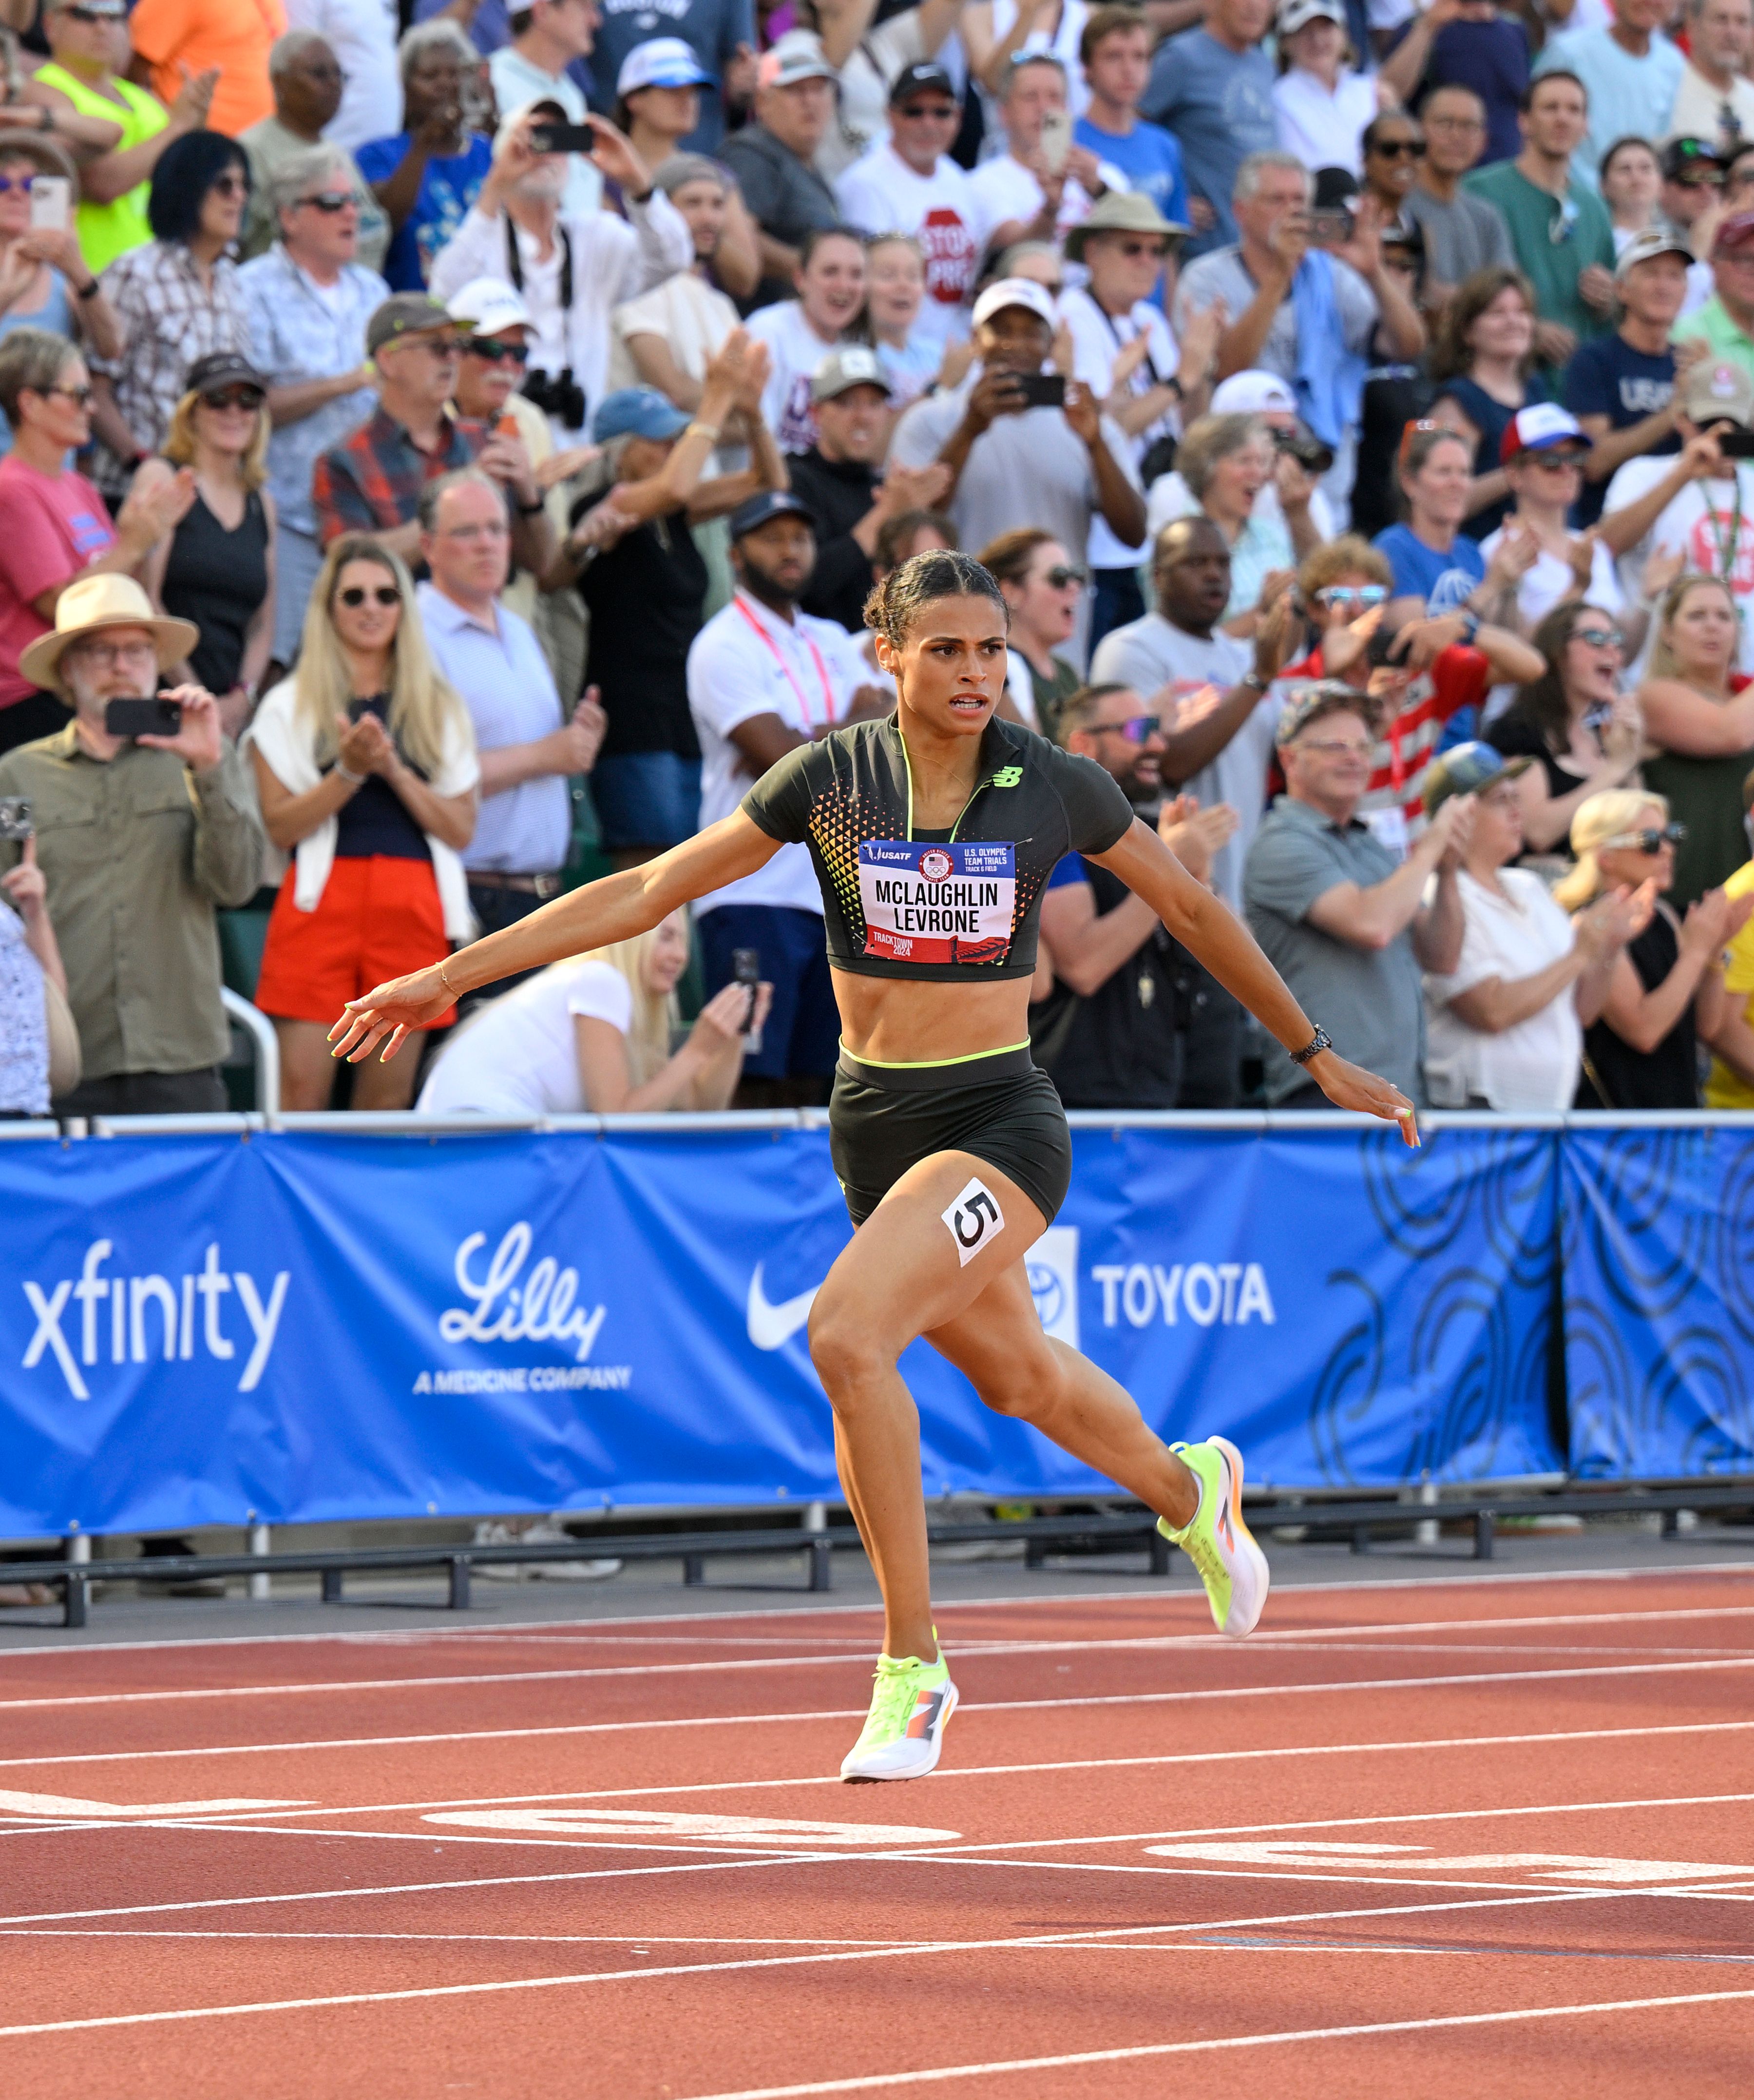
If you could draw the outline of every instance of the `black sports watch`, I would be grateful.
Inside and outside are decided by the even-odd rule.
[[[1318,1053],[1333,1048],[1332,1040],[1324,1028],[1318,1026],[1311,1043],[1302,1050],[1288,1053],[1292,1061],[1300,1066],[1307,1065]]]

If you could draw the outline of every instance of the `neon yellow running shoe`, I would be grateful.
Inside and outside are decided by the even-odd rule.
[[[879,1657],[873,1695],[865,1727],[840,1767],[840,1776],[846,1780],[886,1780],[910,1779],[928,1775],[938,1762],[945,1728],[957,1705],[959,1696],[941,1648],[936,1660],[928,1664],[914,1657]]]
[[[1179,1531],[1161,1518],[1157,1527],[1161,1535],[1188,1553],[1204,1582],[1215,1626],[1222,1633],[1240,1638],[1254,1630],[1269,1594],[1270,1574],[1266,1558],[1244,1521],[1240,1507],[1244,1469],[1241,1454],[1227,1439],[1215,1436],[1197,1445],[1175,1444],[1171,1447],[1194,1474],[1200,1487],[1200,1503],[1192,1520]]]

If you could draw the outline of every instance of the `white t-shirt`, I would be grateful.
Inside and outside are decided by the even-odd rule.
[[[810,736],[844,717],[855,690],[871,680],[856,640],[838,622],[798,613],[791,623],[740,590],[701,630],[690,646],[686,666],[690,703],[703,754],[700,826],[703,830],[733,813],[757,777],[730,735],[743,721],[770,712],[801,735]],[[728,904],[778,906],[821,913],[821,896],[807,846],[794,842],[785,845],[761,869],[698,900],[697,915]]]
[[[396,135],[402,130],[403,95],[395,49],[400,27],[395,0],[286,0],[287,29],[315,31],[330,45],[342,68],[344,82],[340,107],[323,135],[327,141],[355,152],[364,143]]]
[[[1571,952],[1572,924],[1536,875],[1507,867],[1498,876],[1509,897],[1501,898],[1464,870],[1457,877],[1465,922],[1461,954],[1457,969],[1445,976],[1426,973],[1423,982],[1427,1008],[1426,1077],[1434,1106],[1460,1107],[1479,1097],[1502,1112],[1550,1112],[1570,1107],[1579,1079],[1583,1038],[1571,986],[1565,988],[1535,1015],[1496,1035],[1470,1028],[1453,1012],[1450,1000],[1494,977],[1508,984],[1533,976]]]
[[[1179,363],[1179,349],[1161,308],[1146,300],[1139,301],[1126,316],[1108,316],[1086,289],[1064,293],[1060,304],[1060,316],[1072,336],[1074,377],[1090,386],[1100,402],[1112,391],[1113,365],[1121,350],[1144,332],[1149,343],[1147,361],[1135,373],[1126,390],[1135,395],[1147,392],[1154,382],[1173,377]],[[1146,545],[1129,546],[1121,542],[1100,514],[1092,518],[1087,553],[1091,566],[1096,568],[1132,567],[1145,558]],[[1179,431],[1180,417],[1172,409],[1133,439],[1130,448],[1135,462],[1141,461],[1151,443],[1160,435]]]
[[[771,360],[770,375],[761,399],[763,417],[782,452],[799,454],[809,451],[815,442],[815,427],[812,413],[811,385],[816,372],[840,338],[822,339],[806,317],[801,302],[793,299],[760,308],[750,315],[746,325],[750,336],[768,346]]]
[[[1545,547],[1533,565],[1525,572],[1518,590],[1518,607],[1526,632],[1532,633],[1540,623],[1571,590],[1575,581],[1570,565]],[[1586,594],[1586,602],[1617,617],[1626,603],[1618,571],[1611,551],[1599,540],[1594,542],[1591,581]],[[1509,706],[1518,689],[1512,684],[1493,686],[1483,708],[1482,724],[1493,721]],[[1488,565],[1504,535],[1501,527],[1479,544],[1482,558]]]
[[[1295,67],[1281,76],[1272,90],[1278,148],[1298,156],[1310,169],[1342,166],[1355,177],[1362,174],[1361,134],[1377,113],[1376,82],[1349,68],[1342,71],[1332,95],[1313,73]]]
[[[1045,196],[1037,176],[1007,152],[982,162],[970,176],[970,188],[984,216],[989,239],[998,227],[1016,222],[1029,224],[1041,210]],[[1060,236],[1088,215],[1092,201],[1075,179],[1069,177],[1064,183],[1055,226]]]
[[[417,1113],[432,1114],[476,1114],[515,1117],[584,1113],[588,1108],[581,1085],[573,1020],[576,1015],[604,1021],[626,1035],[632,1026],[632,991],[624,977],[606,961],[581,956],[553,965],[482,1008],[460,1028],[434,1063],[416,1104]]]
[[[989,227],[968,174],[947,157],[941,157],[930,176],[918,175],[886,143],[872,149],[840,176],[834,188],[844,222],[868,233],[901,232],[919,240],[926,256],[926,293],[918,326],[941,341],[966,338],[970,329],[969,301]]]
[[[1636,602],[1641,593],[1640,578],[1645,563],[1653,552],[1682,552],[1689,570],[1725,576],[1742,612],[1738,668],[1745,674],[1754,675],[1754,462],[1738,462],[1734,478],[1690,483],[1668,505],[1645,537],[1620,557],[1618,572],[1625,600]],[[1615,473],[1603,503],[1605,517],[1637,500],[1674,468],[1673,458],[1638,457],[1628,461]]]

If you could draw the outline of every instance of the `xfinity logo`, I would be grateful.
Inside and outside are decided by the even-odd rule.
[[[91,1396],[82,1370],[98,1365],[102,1352],[111,1364],[191,1361],[198,1350],[218,1361],[236,1360],[242,1339],[227,1332],[240,1308],[252,1336],[237,1390],[255,1390],[267,1364],[286,1299],[291,1272],[277,1272],[266,1296],[249,1273],[223,1269],[218,1242],[208,1244],[203,1268],[174,1279],[164,1274],[105,1275],[115,1251],[112,1240],[102,1238],[88,1245],[77,1280],[64,1277],[46,1288],[33,1279],[21,1284],[37,1326],[21,1361],[30,1370],[51,1353],[73,1397],[83,1401]],[[235,1295],[236,1308],[224,1302]]]
[[[487,1241],[485,1233],[473,1233],[458,1246],[453,1267],[457,1285],[469,1305],[443,1310],[438,1321],[440,1335],[447,1343],[549,1340],[576,1344],[575,1361],[583,1364],[588,1357],[607,1311],[602,1303],[588,1312],[575,1303],[580,1280],[575,1268],[561,1268],[553,1256],[542,1256],[519,1282],[534,1239],[530,1224],[519,1220],[505,1233],[478,1280],[471,1273],[472,1261]]]

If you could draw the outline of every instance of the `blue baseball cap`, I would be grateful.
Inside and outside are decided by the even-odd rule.
[[[616,91],[619,98],[649,87],[680,88],[710,83],[713,77],[704,68],[694,49],[681,38],[663,37],[647,39],[630,49],[619,71]]]
[[[1500,779],[1515,779],[1533,765],[1532,758],[1524,756],[1507,758],[1484,741],[1471,740],[1449,748],[1432,761],[1425,779],[1421,801],[1428,818],[1452,796],[1474,794]]]
[[[686,428],[691,418],[654,387],[637,386],[619,390],[607,395],[598,405],[593,418],[591,436],[599,444],[615,438],[631,435],[659,442],[674,437]]]

